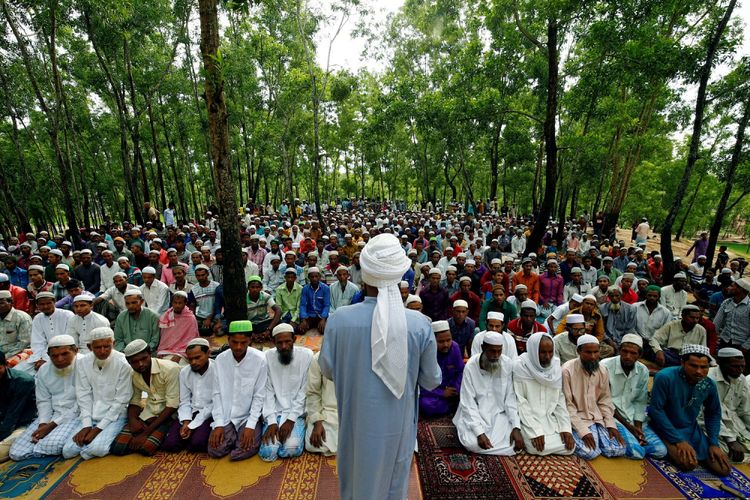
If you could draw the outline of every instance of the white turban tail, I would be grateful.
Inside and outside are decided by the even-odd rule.
[[[411,260],[405,255],[398,239],[390,233],[382,233],[371,239],[362,250],[360,257],[361,273],[363,282],[378,289],[377,301],[373,315],[371,333],[372,369],[397,399],[401,398],[404,392],[407,374],[407,329],[406,314],[398,287],[399,283],[411,264]]]

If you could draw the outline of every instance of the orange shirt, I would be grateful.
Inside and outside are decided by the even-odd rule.
[[[539,276],[532,271],[529,276],[525,276],[523,271],[515,273],[512,282],[512,292],[508,293],[514,293],[516,285],[523,284],[527,286],[528,290],[528,298],[536,303],[539,303],[540,291],[540,283]]]

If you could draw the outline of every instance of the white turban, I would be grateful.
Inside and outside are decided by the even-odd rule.
[[[560,361],[558,357],[553,357],[548,367],[543,367],[539,359],[539,346],[544,338],[548,338],[552,342],[552,337],[547,333],[538,332],[531,335],[527,342],[526,352],[521,355],[515,365],[513,371],[514,377],[523,380],[534,380],[543,385],[552,388],[561,389],[562,385],[562,375]]]
[[[410,268],[411,260],[405,255],[398,239],[388,232],[373,237],[363,249],[360,258],[362,282],[378,289],[377,302],[373,316],[371,332],[372,368],[396,398],[400,399],[404,393],[407,371],[407,328],[406,315],[399,290],[397,286],[405,272]]]

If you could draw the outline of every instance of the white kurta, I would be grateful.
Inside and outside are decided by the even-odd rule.
[[[660,299],[660,303],[667,308],[674,318],[678,318],[681,317],[681,309],[687,304],[688,296],[687,292],[685,290],[675,291],[672,284],[662,288]]]
[[[100,266],[100,291],[101,293],[105,292],[109,288],[114,286],[113,278],[116,273],[121,271],[120,266],[115,262],[113,262],[112,266],[108,267],[105,263]]]
[[[89,354],[88,344],[90,340],[90,334],[93,329],[100,327],[109,327],[110,323],[108,319],[102,315],[92,311],[83,318],[77,314],[70,318],[67,325],[67,329],[65,333],[72,336],[76,341],[81,354]]]
[[[47,350],[49,340],[58,335],[66,334],[68,322],[74,315],[71,311],[56,308],[52,314],[48,315],[41,313],[37,314],[32,321],[31,338],[30,345],[33,353],[28,359],[28,363],[33,363],[39,360],[49,361]]]
[[[70,371],[61,376],[52,363],[47,363],[42,366],[37,373],[35,389],[39,423],[45,423],[53,422],[59,425],[78,417],[79,409],[76,398],[76,374],[75,363],[83,357],[79,353]]]
[[[81,421],[84,428],[95,424],[98,428],[103,429],[118,419],[126,416],[126,409],[132,395],[132,370],[122,353],[113,350],[102,369],[97,368],[95,354],[91,353],[86,355],[76,363],[76,391]]]
[[[267,375],[266,357],[259,350],[249,347],[245,356],[239,363],[235,360],[231,350],[224,351],[215,359],[215,378],[212,415],[214,420],[212,428],[222,427],[232,423],[238,431],[243,424],[248,428],[254,429],[261,415],[264,400]]]
[[[513,382],[517,401],[522,434],[526,450],[530,454],[540,455],[559,454],[571,454],[574,450],[567,450],[559,433],[566,432],[571,433],[571,426],[565,398],[562,388],[556,389],[543,385],[535,380],[522,380],[516,377]],[[533,445],[531,439],[544,435],[545,444],[543,451],[539,452]]]
[[[187,420],[191,422],[187,425],[191,429],[195,429],[201,426],[211,416],[213,408],[213,403],[215,379],[215,366],[213,360],[209,360],[209,366],[202,375],[192,370],[190,366],[186,366],[181,369],[179,377],[180,389],[180,404],[178,410],[178,418],[181,422]]]
[[[350,304],[355,294],[359,291],[359,287],[350,281],[347,281],[344,291],[342,290],[341,285],[338,281],[330,286],[330,308],[329,313],[333,313],[336,309]]]
[[[160,316],[169,308],[171,296],[168,286],[159,280],[155,280],[150,287],[145,284],[141,285],[140,287],[145,303],[145,307],[149,309]]]
[[[507,332],[502,332],[503,340],[504,343],[502,351],[502,355],[514,360],[518,358],[517,348],[514,338]],[[483,331],[476,334],[474,337],[471,348],[471,355],[473,356],[482,352],[482,346],[484,338],[488,331]]]
[[[334,382],[322,376],[318,361],[319,353],[314,356],[309,368],[306,391],[306,411],[307,415],[306,444],[306,450],[313,452],[320,452],[327,456],[336,455],[338,440],[338,414]],[[321,421],[325,432],[325,439],[320,448],[313,447],[310,443],[310,437],[315,423]]]
[[[293,356],[290,365],[282,365],[279,359],[276,347],[265,352],[268,374],[266,383],[265,400],[263,406],[263,415],[267,425],[275,424],[279,416],[282,424],[288,420],[295,421],[305,413],[305,403],[307,376],[313,354],[310,349],[298,346],[293,346]]]
[[[510,456],[515,454],[510,438],[513,428],[520,428],[520,421],[512,378],[513,360],[503,355],[500,368],[493,374],[481,369],[479,361],[482,354],[476,354],[470,358],[464,369],[458,409],[453,419],[460,441],[467,450],[476,453]],[[479,447],[477,439],[482,434],[486,435],[493,447],[486,450]]]

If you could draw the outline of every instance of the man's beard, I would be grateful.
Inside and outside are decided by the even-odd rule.
[[[111,355],[104,359],[104,360],[97,358],[95,358],[95,362],[96,366],[100,369],[103,369],[108,363],[110,359]]]
[[[587,372],[592,373],[597,370],[599,366],[599,362],[598,360],[592,361],[587,361],[581,360],[581,363],[584,368]]]
[[[282,351],[278,351],[278,355],[279,361],[282,365],[288,365],[292,362],[293,358],[293,350],[291,350],[286,352]]]
[[[493,374],[499,370],[501,366],[501,357],[494,361],[490,361],[485,354],[482,354],[480,361],[481,368],[489,373]]]
[[[619,312],[621,306],[619,302],[615,303],[610,303],[610,310],[613,312]]]

